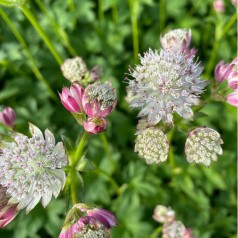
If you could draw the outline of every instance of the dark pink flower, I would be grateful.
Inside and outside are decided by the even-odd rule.
[[[16,115],[14,111],[11,107],[7,107],[1,112],[0,113],[0,122],[1,122],[5,125],[10,127],[14,127],[13,126],[16,120]]]
[[[6,194],[6,188],[0,186],[0,228],[2,228],[9,224],[16,216],[18,213],[17,209],[17,205],[15,204],[8,204],[9,198]]]
[[[114,109],[116,105],[117,100],[116,99],[116,95],[114,87],[113,89],[111,83],[107,81],[108,82],[106,82],[102,84],[98,82],[95,83],[87,86],[83,95],[82,102],[83,107],[86,114],[90,117],[97,117],[99,118],[108,116]]]
[[[61,101],[61,102],[66,109],[72,113],[80,113],[83,111],[82,104],[82,99],[84,92],[84,91],[83,87],[76,83],[74,83],[69,88],[63,87],[61,95],[59,92],[59,94]]]
[[[86,122],[85,120],[83,123],[84,128],[88,133],[93,134],[97,134],[105,130],[107,125],[107,121],[103,118],[88,118]]]

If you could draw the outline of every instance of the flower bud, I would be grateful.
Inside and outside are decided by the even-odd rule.
[[[238,91],[235,91],[229,94],[228,95],[226,99],[227,103],[228,103],[233,106],[238,107]]]
[[[6,194],[7,189],[1,186],[0,187],[0,228],[2,228],[6,226],[15,218],[18,213],[17,209],[17,205],[15,204],[8,204],[9,198]]]
[[[102,75],[102,71],[101,67],[100,67],[96,65],[97,66],[95,66],[91,69],[89,73],[89,77],[90,81],[94,82],[99,80]]]
[[[169,223],[165,223],[163,226],[163,231],[162,229],[163,237],[164,238],[184,238],[185,228],[185,227],[182,222],[178,221],[173,221]]]
[[[217,154],[220,155],[222,154],[222,150],[221,145],[223,142],[220,137],[220,134],[214,130],[210,128],[204,127],[199,127],[189,133],[185,146],[185,152],[187,159],[188,163],[201,163],[205,165],[205,166],[209,166],[212,160],[217,162]]]
[[[235,77],[237,74],[236,68],[237,60],[235,59],[230,63],[226,64],[225,65],[223,61],[221,61],[216,65],[215,70],[215,79],[217,83],[220,83],[229,78]]]
[[[84,77],[87,71],[87,67],[85,63],[81,57],[76,57],[74,58],[65,60],[63,64],[61,66],[61,70],[63,74],[64,77],[73,83],[73,82],[77,81],[77,82],[81,81]]]
[[[74,83],[69,88],[63,87],[61,95],[59,92],[59,94],[61,101],[61,102],[66,109],[72,113],[81,113],[83,112],[82,103],[82,99],[84,92],[84,91],[83,87],[76,83]]]
[[[192,233],[191,229],[187,228],[186,227],[183,238],[195,238],[192,234]]]
[[[213,3],[213,7],[215,11],[215,12],[220,13],[224,12],[224,1],[222,0],[214,0]]]
[[[116,95],[115,90],[116,89],[112,88],[112,84],[108,81],[102,84],[98,82],[95,83],[86,87],[82,100],[82,104],[85,112],[89,117],[99,117],[99,118],[108,116],[114,109],[116,105],[117,100],[116,99]]]
[[[1,122],[5,125],[10,127],[14,127],[13,126],[16,120],[16,115],[14,111],[11,107],[7,107],[1,112],[0,113],[0,122]]]
[[[166,223],[171,222],[174,220],[175,220],[175,213],[171,208],[167,208],[167,207],[161,205],[157,205],[154,210],[153,219],[158,222],[162,223]]]
[[[89,133],[92,134],[97,134],[105,130],[107,125],[107,121],[103,118],[88,118],[86,122],[83,122],[84,129]]]
[[[148,164],[164,162],[167,158],[169,149],[169,143],[166,136],[160,129],[151,127],[144,130],[138,132],[135,145],[135,152],[138,152],[138,155],[146,160],[147,165]]]
[[[164,49],[171,49],[177,51],[184,52],[189,48],[192,36],[190,28],[188,31],[184,29],[175,29],[177,30],[172,30],[165,34],[163,37],[161,35],[160,40],[161,44]]]

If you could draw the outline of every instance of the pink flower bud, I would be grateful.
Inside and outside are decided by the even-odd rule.
[[[107,121],[103,118],[88,118],[88,120],[87,121],[83,123],[84,128],[88,133],[93,134],[97,134],[105,130],[107,125]]]
[[[11,127],[13,127],[14,124],[16,119],[16,115],[14,111],[11,107],[7,107],[1,112],[0,113],[0,122],[1,122],[5,125]]]
[[[228,103],[236,107],[238,107],[238,91],[235,91],[229,94],[228,95],[226,99],[227,103]]]
[[[89,76],[90,80],[94,82],[99,80],[102,74],[102,69],[98,66],[94,66],[90,71]]]
[[[8,201],[9,199],[6,194],[6,189],[4,187],[0,186],[0,228],[2,228],[6,226],[15,218],[18,213],[17,209],[17,205],[15,204],[8,205]]]
[[[238,75],[234,76],[236,77],[229,77],[227,81],[228,81],[228,86],[233,89],[236,90],[238,90]]]
[[[176,29],[170,31],[163,36],[160,37],[160,41],[163,48],[166,49],[171,49],[174,51],[179,51],[184,52],[189,48],[192,36],[190,28],[188,31],[184,29]]]
[[[237,0],[231,0],[231,2],[234,7],[238,7],[238,3]]]
[[[59,93],[60,98],[63,105],[67,110],[73,113],[80,113],[83,111],[82,104],[82,99],[84,92],[84,91],[83,87],[76,83],[74,83],[68,88],[64,87],[61,94]]]
[[[108,116],[114,109],[116,105],[116,96],[115,89],[112,88],[112,84],[108,81],[102,84],[98,82],[95,83],[86,87],[84,94],[82,98],[82,103],[85,113],[90,117],[99,117],[99,118]]]
[[[224,1],[222,0],[214,0],[213,3],[213,7],[215,11],[215,12],[220,13],[224,12]]]
[[[184,233],[183,238],[195,238],[192,234],[192,233],[191,229],[187,228],[186,227]]]
[[[231,61],[233,62],[226,64],[225,65],[223,61],[221,61],[216,65],[215,72],[215,78],[216,82],[220,83],[224,81],[225,80],[226,80],[233,75],[234,75],[235,71],[234,73],[235,62],[234,64],[235,61]]]

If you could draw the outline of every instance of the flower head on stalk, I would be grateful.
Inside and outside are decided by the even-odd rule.
[[[202,71],[202,67],[197,63],[193,63],[194,56],[186,57],[185,53],[170,51],[172,50],[163,49],[159,52],[150,50],[143,55],[145,56],[140,56],[141,65],[136,66],[134,70],[130,69],[130,75],[136,79],[132,80],[128,80],[128,86],[127,88],[130,95],[128,99],[129,103],[132,108],[143,108],[137,116],[146,118],[149,124],[154,125],[161,121],[167,124],[173,124],[173,113],[175,112],[185,119],[193,119],[193,113],[191,106],[200,104],[199,96],[203,91],[208,82],[200,79],[200,75]]]
[[[185,152],[187,159],[188,163],[201,163],[205,165],[205,166],[209,166],[212,160],[217,162],[217,154],[220,155],[222,154],[222,150],[221,145],[223,142],[221,138],[220,139],[220,134],[214,130],[210,128],[204,127],[199,127],[189,133],[185,146]]]
[[[99,118],[108,116],[114,109],[116,105],[117,101],[116,98],[116,94],[115,90],[112,86],[111,82],[108,81],[104,83],[96,82],[94,84],[88,85],[85,89],[82,100],[83,107],[85,112],[88,116],[93,118],[95,117],[99,117]]]
[[[61,168],[67,165],[67,158],[63,144],[60,142],[55,145],[55,139],[53,134],[46,128],[44,137],[42,133],[36,126],[30,124],[30,131],[32,135],[31,139],[21,133],[13,134],[14,142],[8,143],[4,143],[0,157],[0,185],[6,188],[6,193],[10,196],[9,204],[18,204],[17,207],[18,210],[25,208],[27,213],[35,207],[41,199],[43,207],[46,207],[51,200],[52,196],[57,197],[60,191],[63,187],[65,183],[65,173]]]
[[[138,131],[135,146],[135,152],[138,152],[139,156],[145,159],[147,164],[157,163],[163,162],[167,159],[169,148],[169,144],[168,140],[166,136],[160,129],[151,127],[140,131]]]
[[[73,83],[69,88],[63,87],[61,95],[59,92],[59,94],[61,101],[61,102],[66,109],[72,113],[82,113],[83,110],[82,105],[82,99],[84,92],[84,90],[82,86],[77,83]]]
[[[117,225],[117,221],[114,215],[110,212],[106,210],[97,208],[92,209],[84,204],[76,204],[69,212],[67,216],[65,221],[64,226],[58,238],[70,238],[74,237],[87,238],[110,238],[110,228],[111,228]]]
[[[65,60],[63,64],[61,66],[61,70],[63,74],[63,76],[71,82],[73,83],[76,82],[80,82],[85,76],[87,72],[87,67],[85,63],[81,57],[76,57],[74,58]]]
[[[0,228],[2,228],[6,226],[15,218],[18,213],[17,209],[17,205],[15,204],[8,204],[9,198],[6,193],[7,189],[1,186],[0,187]]]
[[[14,111],[11,107],[7,107],[3,109],[0,113],[0,122],[1,122],[5,125],[10,127],[14,127],[13,126],[16,120],[16,115]]]

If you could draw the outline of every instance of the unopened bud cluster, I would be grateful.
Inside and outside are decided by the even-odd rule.
[[[3,123],[5,126],[12,127],[14,126],[16,119],[16,115],[14,111],[11,107],[5,107],[0,113],[0,123]]]
[[[88,73],[90,80],[86,79],[87,85],[85,88],[80,84],[84,84],[83,81],[80,81],[79,76],[81,68],[79,67],[77,73],[70,72],[68,75],[74,75],[77,80],[69,80],[75,82],[68,88],[64,87],[61,94],[59,94],[62,103],[67,110],[71,112],[76,119],[80,125],[83,125],[85,130],[89,133],[93,134],[97,134],[105,130],[108,122],[104,119],[114,110],[117,102],[115,89],[112,86],[111,82],[107,81],[104,83],[99,82],[100,73],[101,73],[98,67],[93,67],[91,71]],[[67,61],[62,65],[62,69],[64,76],[66,73],[63,69],[67,66],[64,66],[73,61],[83,61],[79,56],[74,59],[70,59],[67,63]],[[81,79],[83,79],[83,74],[81,74]],[[92,84],[88,84],[89,82],[93,82]]]
[[[190,132],[185,145],[185,151],[188,163],[201,163],[207,166],[209,166],[212,160],[213,161],[217,161],[217,154],[220,155],[222,154],[222,150],[221,145],[223,143],[220,137],[220,134],[214,130],[210,128],[206,128],[200,127]]]
[[[165,134],[160,130],[160,129],[151,127],[144,130],[138,132],[135,145],[135,152],[139,152],[138,153],[139,156],[145,159],[148,164],[164,162],[167,158],[169,149],[169,143]]]

